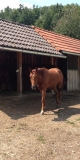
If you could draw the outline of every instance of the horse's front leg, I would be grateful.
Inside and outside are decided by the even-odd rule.
[[[46,90],[42,90],[42,98],[41,102],[42,102],[41,115],[44,114],[45,102]]]

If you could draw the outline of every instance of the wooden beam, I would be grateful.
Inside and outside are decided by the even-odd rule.
[[[16,69],[17,75],[17,91],[21,96],[22,94],[22,53],[17,53],[17,71]]]
[[[51,57],[51,64],[55,66],[56,68],[57,66],[57,58],[53,57]]]
[[[51,57],[51,64],[54,65],[54,59],[55,58]]]

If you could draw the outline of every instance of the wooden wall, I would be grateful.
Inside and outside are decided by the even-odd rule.
[[[67,91],[72,91],[79,90],[79,76],[78,63],[78,56],[68,55],[67,58],[68,59],[67,64]]]
[[[69,70],[71,69],[67,70],[67,91],[72,91],[80,89],[79,88],[79,77],[78,70]]]

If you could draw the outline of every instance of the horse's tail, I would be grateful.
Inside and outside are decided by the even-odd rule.
[[[60,93],[61,89],[62,91],[63,89],[66,84],[66,82],[64,76],[63,77],[62,85],[59,85],[59,83],[57,84],[57,88]]]

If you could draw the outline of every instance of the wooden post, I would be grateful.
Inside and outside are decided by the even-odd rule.
[[[52,66],[57,67],[57,58],[55,57],[51,57],[51,65],[54,65]],[[51,89],[52,94],[55,94],[53,90]]]
[[[55,66],[56,68],[57,66],[57,58],[55,57],[51,57],[51,64]]]
[[[17,53],[17,71],[16,69],[17,75],[17,91],[21,96],[22,94],[22,53]]]
[[[54,65],[54,59],[55,58],[51,57],[51,65]]]

